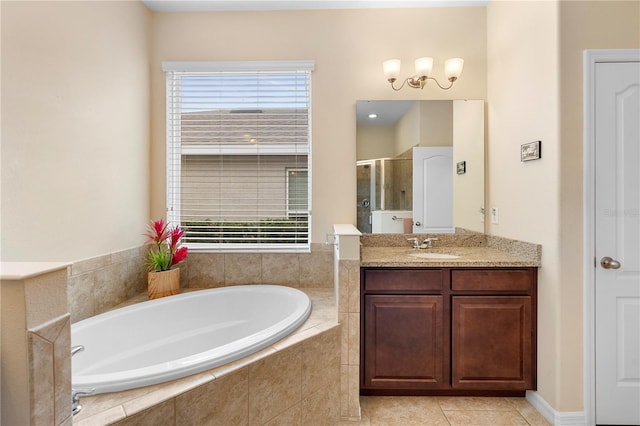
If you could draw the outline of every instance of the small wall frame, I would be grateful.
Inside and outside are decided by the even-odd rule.
[[[466,172],[466,161],[461,161],[463,162],[458,162],[456,165],[456,171],[458,175],[465,174]]]
[[[521,162],[525,162],[540,159],[541,157],[541,141],[536,141],[528,143],[521,145]]]

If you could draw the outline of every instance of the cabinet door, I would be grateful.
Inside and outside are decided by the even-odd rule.
[[[453,296],[452,301],[452,385],[453,389],[516,390],[533,389],[532,320],[532,301],[530,296],[505,296],[501,297],[481,296]]]
[[[399,296],[383,295],[365,295],[363,362],[363,387],[383,389],[430,389],[442,387],[445,379],[444,364],[445,355],[444,351],[443,296],[403,295]]]

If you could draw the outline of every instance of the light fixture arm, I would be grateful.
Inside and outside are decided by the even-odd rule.
[[[451,83],[447,86],[443,86],[438,82],[436,78],[425,76],[419,77],[413,76],[405,79],[400,86],[396,88],[393,84],[398,80],[394,78],[389,78],[388,81],[394,91],[399,91],[407,84],[409,87],[422,89],[426,86],[427,80],[433,80],[437,84],[440,89],[447,90],[451,88],[457,79],[456,77],[451,77],[447,80]]]
[[[432,80],[438,85],[441,89],[446,90],[450,89],[453,85],[454,83],[457,79],[457,77],[451,77],[447,80],[450,82],[449,86],[445,87],[440,84],[436,79],[431,77],[427,77],[427,79]]]

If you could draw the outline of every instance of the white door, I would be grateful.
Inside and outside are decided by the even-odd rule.
[[[596,424],[640,425],[640,64],[636,62],[624,63],[596,63],[595,68],[595,266],[595,407]]]
[[[413,147],[413,233],[453,233],[453,147]]]

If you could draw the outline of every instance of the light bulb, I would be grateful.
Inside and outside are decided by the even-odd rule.
[[[446,77],[449,81],[458,79],[462,73],[464,60],[461,58],[450,58],[445,63],[445,73]]]
[[[383,62],[383,71],[388,81],[392,79],[395,80],[399,77],[400,71],[401,61],[398,59],[391,59]]]
[[[427,76],[431,75],[433,64],[433,58],[429,57],[422,57],[415,60],[415,72],[418,77]]]

